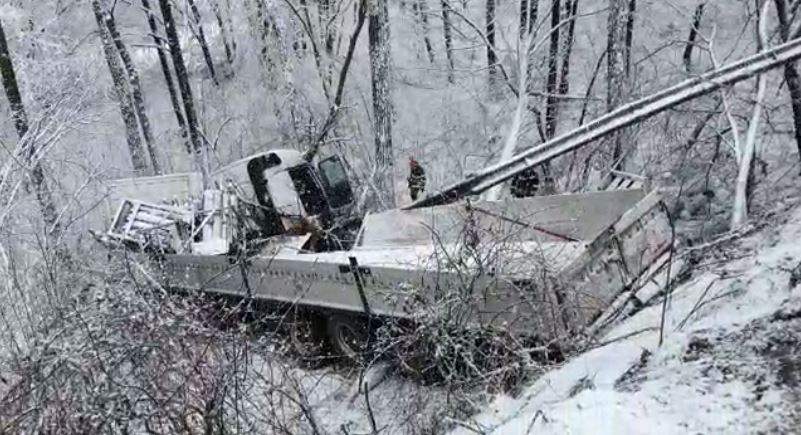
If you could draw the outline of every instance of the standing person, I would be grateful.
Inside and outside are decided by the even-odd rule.
[[[409,159],[409,163],[410,173],[407,179],[411,199],[415,201],[421,193],[425,192],[426,180],[425,171],[420,163],[410,156]]]

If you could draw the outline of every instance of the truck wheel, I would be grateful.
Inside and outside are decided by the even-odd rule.
[[[359,363],[364,360],[368,352],[369,336],[366,320],[355,316],[339,315],[332,315],[327,322],[327,330],[329,339],[334,351],[338,354],[353,362]]]
[[[328,348],[328,341],[325,329],[325,320],[318,315],[313,313],[302,313],[295,309],[289,331],[289,340],[293,350],[304,362],[309,363],[322,360],[326,355]]]

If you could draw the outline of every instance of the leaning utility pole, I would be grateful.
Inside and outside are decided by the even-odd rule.
[[[788,42],[712,71],[700,75],[648,96],[622,106],[595,120],[533,148],[518,154],[508,160],[486,168],[471,177],[425,197],[404,208],[413,209],[450,203],[469,195],[476,195],[524,171],[641,121],[689,100],[705,95],[727,86],[749,79],[758,74],[782,66],[787,63],[801,58],[801,36]]]

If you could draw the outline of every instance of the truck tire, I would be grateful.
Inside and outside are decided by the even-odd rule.
[[[359,363],[365,360],[368,356],[370,336],[366,319],[354,316],[335,314],[329,317],[327,321],[327,328],[328,338],[335,353],[342,357],[355,363]]]
[[[328,338],[326,333],[325,320],[319,315],[315,313],[305,312],[295,309],[293,312],[289,330],[289,340],[293,351],[300,357],[302,361],[308,364],[312,364],[316,362],[320,362],[327,356],[329,348]]]

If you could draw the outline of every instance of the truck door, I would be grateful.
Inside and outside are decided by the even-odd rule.
[[[318,166],[331,208],[338,209],[350,204],[353,202],[353,192],[349,183],[347,173],[341,160],[338,156],[331,156],[319,162]]]

